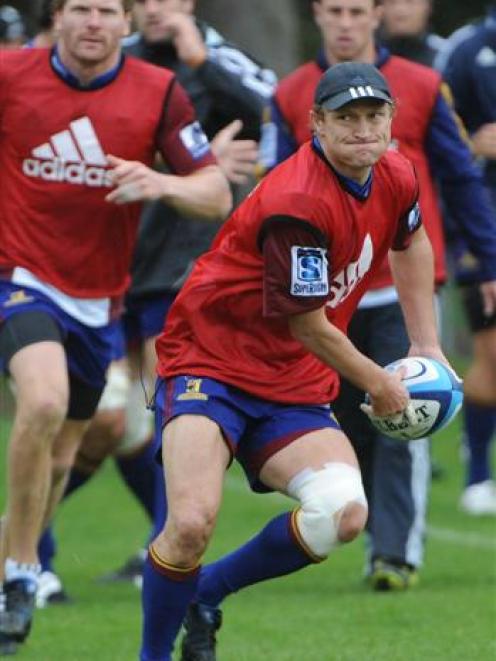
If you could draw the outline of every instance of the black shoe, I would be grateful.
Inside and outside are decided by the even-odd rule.
[[[35,606],[35,599],[37,586],[36,581],[25,579],[15,579],[17,580],[5,581],[3,587],[3,592],[5,600],[5,608],[0,614],[0,641],[2,649],[7,651],[8,655],[16,652],[9,651],[9,643],[18,644],[24,642],[30,632]]]
[[[381,558],[376,558],[373,562],[372,569],[368,578],[372,589],[379,592],[392,591],[404,591],[415,586],[418,582],[418,574],[415,568],[409,565],[391,562]]]
[[[185,634],[182,641],[182,650],[181,661],[216,661],[216,633],[222,625],[222,610],[200,604],[192,604],[188,609],[184,622]]]
[[[113,571],[102,576],[98,580],[98,582],[103,583],[121,582],[132,583],[141,589],[143,571],[146,555],[146,551],[141,551],[127,560],[123,566]]]

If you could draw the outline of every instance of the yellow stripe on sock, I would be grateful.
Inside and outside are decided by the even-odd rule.
[[[153,546],[153,543],[149,547],[149,553],[154,563],[165,570],[173,573],[183,575],[184,577],[195,574],[200,568],[200,564],[187,568],[177,566],[164,560],[158,553]]]

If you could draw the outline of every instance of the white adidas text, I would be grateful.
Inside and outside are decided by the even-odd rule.
[[[113,185],[111,175],[109,171],[102,167],[89,165],[83,162],[75,163],[66,163],[62,159],[44,160],[29,158],[24,160],[22,168],[24,174],[30,177],[40,178],[47,181],[67,182],[73,184],[82,184],[93,187],[110,187]]]

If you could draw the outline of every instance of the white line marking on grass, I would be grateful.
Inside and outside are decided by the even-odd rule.
[[[476,548],[481,550],[496,551],[496,539],[474,532],[463,532],[456,530],[441,528],[434,526],[428,526],[427,531],[428,535],[432,538],[441,541],[443,541],[461,546]]]
[[[434,526],[427,526],[427,533],[430,538],[458,546],[474,548],[494,552],[496,551],[496,539],[485,535],[474,532],[466,532]],[[233,474],[227,474],[225,481],[225,488],[230,491],[239,492],[243,492],[247,495],[251,494],[248,484],[243,478]],[[264,496],[287,504],[293,502],[290,498],[276,492]]]

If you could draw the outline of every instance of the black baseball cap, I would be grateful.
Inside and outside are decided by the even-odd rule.
[[[346,62],[332,65],[322,76],[318,84],[314,98],[315,104],[331,110],[336,110],[350,102],[362,99],[375,99],[393,104],[393,100],[387,81],[377,68],[371,64],[354,62]]]

